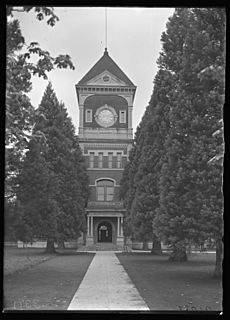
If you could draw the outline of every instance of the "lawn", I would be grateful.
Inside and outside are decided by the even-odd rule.
[[[5,247],[4,250],[4,275],[8,275],[13,273],[19,271],[23,270],[47,260],[55,257],[55,255],[46,254],[45,249],[35,248],[20,248],[20,249],[12,247]]]
[[[66,249],[54,255],[44,255],[44,249],[14,249],[18,255],[15,255],[13,260],[13,250],[11,253],[11,261],[20,261],[21,263],[20,268],[22,268],[23,263],[22,261],[26,261],[23,270],[12,273],[4,276],[4,285],[3,289],[4,295],[4,310],[66,310],[72,298],[80,284],[93,258],[94,254],[90,253],[82,253]],[[37,265],[28,264],[28,259]],[[18,268],[14,267],[15,271]],[[41,259],[47,259],[45,261]],[[26,259],[21,259],[26,257]]]
[[[222,289],[220,281],[212,277],[215,261],[215,253],[207,253],[193,254],[189,256],[189,261],[181,263],[175,262],[168,262],[168,255],[154,256],[149,253],[120,253],[116,255],[151,310],[209,310],[218,311],[222,310]],[[55,255],[45,254],[43,249],[32,248],[22,249],[11,248],[4,251],[4,310],[66,310],[73,296],[80,284],[93,258],[94,254],[77,252],[71,249],[59,250]]]
[[[209,253],[191,254],[188,261],[181,263],[168,261],[168,255],[154,256],[148,253],[120,253],[116,255],[123,266],[151,310],[188,310],[192,311],[199,310],[205,311],[207,310],[218,311],[222,310],[222,288],[220,280],[213,278],[212,275],[215,263],[215,253]]]

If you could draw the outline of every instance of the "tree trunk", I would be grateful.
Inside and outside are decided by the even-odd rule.
[[[46,253],[55,253],[56,251],[55,250],[54,243],[54,239],[49,239],[47,240]]]
[[[214,277],[220,278],[222,275],[222,265],[223,249],[223,244],[221,239],[217,239],[219,240],[216,240],[216,260],[214,273]]]
[[[152,245],[151,254],[156,255],[161,255],[162,253],[161,245],[161,241],[160,241],[154,236],[152,243]]]
[[[65,245],[64,240],[59,240],[58,243],[58,249],[65,249]]]
[[[171,261],[176,261],[180,262],[187,261],[187,256],[186,249],[187,248],[183,247],[174,246],[173,249],[172,253],[170,254],[169,259]]]
[[[83,245],[87,245],[86,244],[87,233],[85,231],[83,234]]]
[[[143,241],[142,251],[143,250],[148,250],[148,242],[147,241]]]

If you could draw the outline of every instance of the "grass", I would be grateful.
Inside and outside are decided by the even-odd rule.
[[[58,252],[58,253],[51,256],[52,255],[46,256],[46,261],[39,260],[39,258],[44,258],[44,249],[17,249],[14,261],[24,261],[20,259],[26,257],[32,259],[36,265],[30,265],[30,269],[26,263],[23,270],[18,270],[12,274],[5,275],[4,280],[4,310],[66,310],[74,294],[78,288],[83,278],[94,255],[95,254],[83,253],[79,253],[75,251],[66,249]],[[13,256],[13,251],[9,254],[9,255]],[[38,260],[44,262],[39,264]],[[22,268],[23,263],[21,263]]]
[[[137,288],[143,298],[151,310],[175,310],[204,311],[209,310],[218,311],[222,310],[222,290],[220,281],[212,277],[215,263],[215,254],[211,253],[190,254],[189,261],[180,263],[168,261],[168,255],[156,256],[146,253],[121,253],[116,255]]]
[[[45,253],[45,249],[35,248],[23,248],[5,247],[4,250],[4,275],[8,275],[23,270],[52,258],[56,256],[54,255],[53,255]]]
[[[4,252],[4,310],[66,310],[75,292],[79,286],[86,272],[94,254],[84,253],[77,252],[71,249],[57,250],[56,254],[45,254],[44,249],[32,248],[19,249],[15,248],[6,248]],[[117,254],[118,258],[137,288],[151,310],[222,310],[222,290],[220,281],[212,277],[215,261],[215,253],[207,253],[193,254],[189,256],[189,261],[181,263],[175,262],[168,262],[168,255],[154,256],[149,253],[139,253],[121,253]]]

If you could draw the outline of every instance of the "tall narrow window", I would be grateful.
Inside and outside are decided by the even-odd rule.
[[[98,157],[98,167],[101,168],[103,167],[103,153],[99,152]]]
[[[94,153],[92,152],[90,152],[89,159],[89,166],[90,168],[94,168]]]
[[[104,186],[97,186],[97,200],[100,201],[104,201],[105,199],[105,190]]]
[[[112,167],[113,153],[108,153],[108,168],[112,168]]]
[[[119,122],[122,123],[126,123],[126,111],[122,111],[122,109],[119,113]]]
[[[106,191],[107,202],[108,201],[112,201],[113,200],[114,192],[114,187],[107,186]]]
[[[92,122],[92,110],[90,109],[86,109],[85,113],[86,112],[85,114],[86,122]]]
[[[97,200],[100,201],[113,201],[114,195],[114,182],[112,181],[103,179],[97,182]]]
[[[121,153],[117,153],[117,168],[121,168],[122,166],[122,162],[121,161],[122,159],[121,158],[122,154]]]

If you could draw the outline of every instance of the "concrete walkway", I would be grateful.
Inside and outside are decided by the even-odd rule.
[[[149,311],[148,307],[142,298],[126,272],[113,252],[109,251],[98,251],[95,255],[85,275],[68,308],[68,310],[140,310]]]

